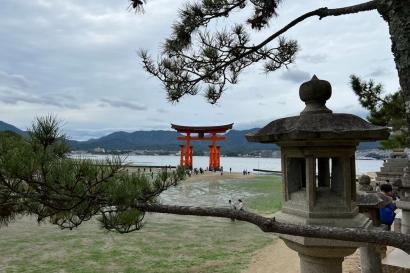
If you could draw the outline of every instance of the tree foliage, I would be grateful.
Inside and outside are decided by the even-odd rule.
[[[0,222],[5,225],[18,214],[26,213],[36,215],[39,221],[48,220],[64,229],[73,229],[97,214],[104,228],[121,232],[129,232],[141,228],[145,214],[134,207],[134,202],[154,203],[161,192],[169,187],[177,184],[183,177],[183,172],[179,170],[171,173],[166,171],[159,174],[156,178],[152,179],[139,172],[133,173],[128,173],[123,166],[122,161],[118,156],[102,161],[96,161],[84,159],[75,159],[68,157],[69,148],[64,137],[59,130],[59,125],[55,118],[51,117],[37,118],[30,131],[28,139],[9,132],[1,133],[0,138]]]
[[[251,37],[251,31],[257,31],[267,27],[271,19],[277,15],[277,9],[282,0],[200,0],[193,2],[187,1],[185,5],[179,12],[179,19],[172,27],[172,35],[164,42],[162,51],[156,60],[145,50],[140,50],[139,54],[146,71],[160,80],[166,90],[169,100],[174,102],[186,95],[196,95],[202,92],[210,103],[216,103],[229,85],[237,83],[240,74],[244,69],[253,64],[263,62],[265,72],[272,72],[293,63],[299,48],[297,41],[285,38],[283,34],[298,23],[312,16],[317,16],[321,19],[328,16],[336,16],[376,9],[376,0],[352,6],[335,9],[320,8],[297,17],[285,26],[261,41],[254,41]],[[234,11],[241,11],[245,13],[252,9],[251,15],[244,20],[215,31],[214,21],[231,16]],[[130,0],[132,6],[139,11],[145,2],[137,0]],[[273,40],[277,42],[276,46],[271,44]]]
[[[350,78],[351,87],[357,96],[360,103],[365,109],[369,110],[369,114],[367,117],[368,121],[376,125],[383,126],[387,126],[391,128],[392,133],[389,139],[385,141],[382,141],[382,147],[386,149],[401,148],[409,146],[407,138],[407,124],[405,116],[405,105],[403,97],[400,90],[391,94],[383,95],[383,85],[379,83],[377,84],[371,79],[367,82],[352,74]]]
[[[166,90],[170,101],[177,101],[186,94],[195,95],[203,91],[209,102],[214,103],[218,100],[228,84],[236,84],[241,71],[253,63],[263,61],[266,72],[274,71],[293,62],[298,48],[297,42],[280,36],[276,47],[263,46],[255,47],[246,26],[247,23],[251,28],[259,30],[267,26],[270,18],[276,15],[276,10],[280,1],[274,0],[267,1],[257,0],[203,0],[199,2],[187,3],[179,12],[179,19],[172,27],[172,34],[164,43],[161,55],[157,61],[150,57],[147,51],[141,49],[140,54],[145,69],[151,74],[161,80]],[[242,10],[249,5],[254,11],[246,21],[214,32],[209,30],[208,26],[214,19],[227,17],[235,10]]]

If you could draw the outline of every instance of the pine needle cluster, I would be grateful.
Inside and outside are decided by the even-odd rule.
[[[364,81],[357,76],[351,74],[350,79],[351,86],[353,90],[358,97],[360,103],[365,109],[369,110],[369,114],[367,117],[368,121],[375,125],[384,126],[388,126],[391,130],[391,135],[389,139],[381,142],[383,148],[386,149],[403,148],[409,146],[407,135],[408,133],[407,122],[405,116],[405,103],[402,94],[400,90],[390,94],[384,95],[383,85],[379,83],[375,84],[374,80]]]

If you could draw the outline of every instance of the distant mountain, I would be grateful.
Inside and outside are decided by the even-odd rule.
[[[358,147],[357,149],[360,150],[364,150],[379,149],[377,148],[381,147],[380,141],[375,141],[377,142],[361,142]]]
[[[22,136],[26,136],[27,134],[27,132],[20,129],[12,125],[2,121],[0,121],[0,131],[11,131],[18,134]]]
[[[86,141],[72,141],[71,144],[74,149],[81,150],[91,150],[99,147],[110,150],[160,150],[175,151],[179,150],[179,145],[184,142],[177,140],[178,133],[175,131],[170,131],[158,130],[156,131],[136,131],[131,133],[125,132],[115,132],[106,136],[97,139],[93,139]],[[263,144],[246,142],[245,134],[258,129],[252,129],[250,130],[232,130],[227,133],[225,141],[219,141],[218,143],[221,147],[223,153],[245,153],[256,150],[278,150],[277,146],[273,144]],[[194,151],[199,152],[208,151],[209,149],[210,141],[193,141]]]
[[[157,131],[115,132],[106,136],[96,139],[91,139],[87,141],[72,141],[71,144],[73,149],[80,150],[91,150],[99,147],[108,150],[156,150],[175,151],[179,150],[179,145],[184,143],[177,140],[178,133],[175,131],[168,131],[160,130]],[[242,130],[230,130],[226,135],[226,140],[218,142],[223,154],[228,154],[232,153],[237,154],[242,153],[248,153],[253,151],[268,150],[279,150],[278,146],[274,144],[265,144],[249,142],[246,140],[245,135],[259,129],[255,128],[256,129]],[[197,152],[203,152],[209,150],[210,141],[193,141],[194,151]],[[358,149],[363,150],[374,149],[378,148],[379,144],[378,142],[368,142],[359,144]]]
[[[175,131],[156,130],[152,131],[145,131],[125,132],[121,131],[112,133],[102,137],[85,141],[80,141],[70,140],[69,143],[74,150],[92,150],[99,147],[108,150],[156,150],[175,151],[179,150],[179,146],[183,142],[177,140],[178,133]],[[274,144],[264,144],[248,142],[244,136],[259,129],[255,128],[247,130],[230,130],[226,135],[226,140],[217,142],[221,146],[222,154],[231,154],[248,153],[253,151],[268,150],[278,150],[278,146]],[[10,124],[0,121],[0,131],[11,131],[23,136],[27,136],[27,132],[20,129]],[[194,152],[201,152],[208,151],[210,143],[209,141],[193,141]],[[360,150],[377,149],[380,143],[376,142],[368,142],[366,143],[361,143],[358,148]]]
[[[115,132],[97,139],[92,139],[85,141],[73,141],[72,144],[73,148],[81,150],[90,150],[98,147],[110,150],[142,150],[146,149],[153,150],[157,150],[161,149],[168,150],[177,150],[178,142],[176,141],[177,133],[173,131],[136,131],[131,133],[120,131],[119,132]]]

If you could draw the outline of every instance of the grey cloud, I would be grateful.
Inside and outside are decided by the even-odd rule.
[[[159,113],[168,113],[168,111],[162,108],[158,108],[157,111]]]
[[[327,59],[328,58],[327,55],[323,54],[314,54],[310,55],[306,54],[308,55],[302,55],[298,58],[304,60],[307,62],[316,64],[325,62]]]
[[[164,123],[164,119],[162,119],[155,117],[151,117],[146,119],[149,121],[151,121],[157,123]]]
[[[388,74],[388,70],[381,67],[376,68],[374,71],[373,71],[367,75],[365,76],[368,77],[378,77],[383,76]]]
[[[0,102],[7,104],[12,104],[12,105],[20,103],[47,105],[66,108],[77,109],[80,107],[75,101],[69,100],[67,98],[61,97],[57,95],[40,95],[42,96],[31,94],[27,92],[5,88],[0,86]]]
[[[20,103],[24,103],[46,105],[68,108],[79,108],[72,96],[64,94],[34,94],[31,82],[25,76],[17,74],[13,74],[2,71],[0,71],[0,102],[12,105]]]
[[[273,120],[275,119],[273,118],[269,119],[261,119],[252,121],[244,122],[239,122],[235,124],[235,128],[234,129],[240,130],[244,130],[257,128],[261,128],[263,127]]]
[[[357,107],[357,105],[350,104],[342,107],[338,107],[335,109],[335,112],[348,113],[358,116],[364,119],[366,119],[369,113],[368,111],[362,108]]]
[[[104,105],[105,104],[115,108],[122,107],[134,110],[142,111],[147,110],[147,107],[139,104],[123,100],[113,99],[109,99],[105,98],[100,101],[104,103],[101,105]]]
[[[310,73],[294,68],[296,69],[289,69],[281,74],[280,78],[284,80],[299,84],[305,81],[309,80],[310,76],[311,77]]]
[[[16,74],[11,74],[0,70],[0,86],[8,86],[16,88],[26,88],[30,86],[30,82],[22,75]]]

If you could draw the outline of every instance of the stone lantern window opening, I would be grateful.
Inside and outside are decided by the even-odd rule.
[[[329,189],[331,188],[331,182],[332,178],[331,174],[332,168],[332,162],[333,158],[323,157],[319,157],[317,158],[316,159],[316,171],[317,175],[316,182],[316,188],[318,189],[322,188]]]
[[[322,211],[325,206],[331,214],[333,210],[351,212],[354,206],[356,192],[355,177],[355,165],[354,148],[350,149],[351,153],[346,154],[346,149],[342,148],[344,155],[329,151],[319,153],[311,151],[311,154],[307,153],[308,147],[299,147],[295,148],[283,146],[281,152],[285,155],[283,161],[286,162],[284,168],[284,183],[285,187],[284,196],[284,210],[287,206],[291,211],[296,207],[301,207],[297,209],[312,213],[316,211]],[[351,147],[356,147],[353,143]]]
[[[285,200],[292,199],[292,194],[299,192],[305,192],[306,188],[306,162],[305,158],[289,157],[286,161],[286,178],[288,182],[287,195]]]

